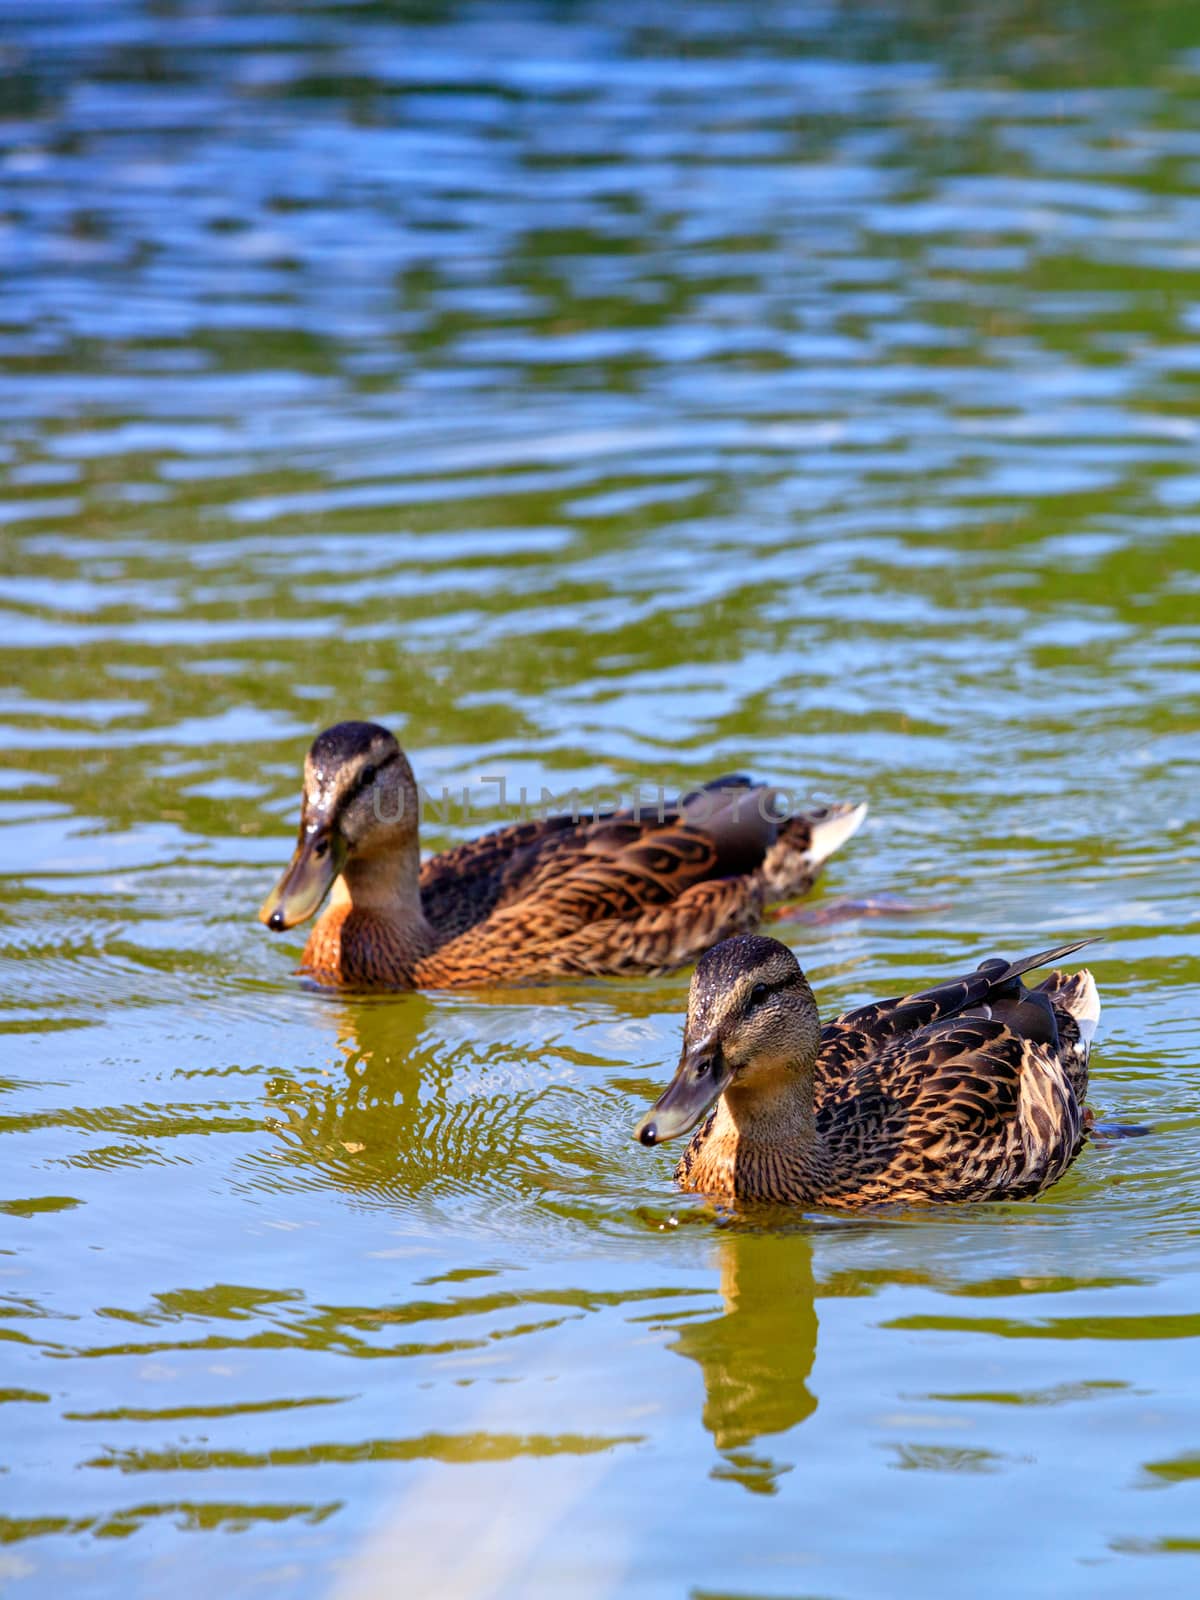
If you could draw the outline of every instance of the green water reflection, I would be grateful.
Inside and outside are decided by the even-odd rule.
[[[16,1593],[378,1595],[561,1596],[1187,1595],[1196,1588],[1199,951],[1196,898],[1200,565],[1196,392],[1199,15],[1192,4],[703,4],[632,14],[608,6],[58,2],[1,6],[0,141],[0,724],[0,1585]],[[676,1059],[687,977],[531,992],[351,999],[312,994],[292,973],[300,941],[269,942],[254,919],[294,829],[301,755],[317,727],[352,714],[393,724],[430,791],[684,784],[735,769],[872,808],[810,905],[894,894],[908,913],[785,923],[825,1010],[907,988],[986,956],[1094,932],[1103,1008],[1093,1096],[1102,1116],[1152,1128],[1145,1139],[1099,1139],[1040,1203],[858,1221],[761,1214],[732,1225],[671,1188],[671,1153],[636,1148],[629,1133]],[[481,797],[475,816],[429,819],[431,849],[497,820]]]
[[[720,1245],[720,1282],[724,1311],[718,1318],[684,1324],[672,1348],[700,1365],[704,1376],[705,1398],[702,1419],[725,1463],[716,1472],[759,1492],[774,1489],[776,1476],[788,1466],[752,1449],[768,1435],[781,1434],[801,1424],[818,1404],[808,1385],[818,1340],[810,1244],[802,1235],[792,1235],[783,1249],[776,1238],[749,1235],[724,1237]]]

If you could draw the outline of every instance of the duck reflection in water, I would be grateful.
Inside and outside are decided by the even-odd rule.
[[[671,1348],[701,1365],[706,1390],[702,1419],[723,1459],[713,1476],[735,1480],[754,1492],[774,1493],[779,1476],[793,1464],[753,1447],[765,1436],[782,1434],[807,1420],[818,1404],[808,1385],[816,1349],[817,1331],[811,1242],[802,1231],[783,1234],[728,1233],[719,1242],[723,1314],[705,1322],[685,1322]]]
[[[363,999],[333,1005],[337,1058],[326,1077],[315,1081],[307,1074],[274,1080],[269,1087],[276,1109],[270,1123],[295,1178],[300,1168],[312,1185],[332,1184],[388,1203],[427,1191],[462,1192],[484,1183],[494,1187],[498,1175],[511,1171],[513,1150],[524,1148],[528,1121],[545,1085],[524,1083],[512,1071],[511,1019],[497,1006],[493,1022],[483,1008],[457,1009],[413,994],[400,1001]],[[480,1079],[486,1076],[487,1093],[480,1093]]]

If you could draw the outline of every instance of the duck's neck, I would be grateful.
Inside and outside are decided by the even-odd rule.
[[[415,840],[409,849],[361,858],[351,855],[334,884],[328,906],[314,928],[305,949],[304,965],[319,976],[330,975],[338,982],[364,984],[411,984],[415,967],[439,942],[425,915],[420,894],[418,849]]]
[[[352,854],[346,861],[339,880],[346,898],[355,911],[411,930],[415,937],[433,936],[424,916],[419,885],[419,850],[414,841],[411,846],[401,850],[381,852],[364,859]]]
[[[815,1120],[812,1068],[785,1068],[764,1083],[741,1089],[735,1083],[720,1097],[711,1119],[692,1142],[682,1168],[693,1158],[686,1175],[687,1187],[723,1197],[765,1201],[812,1202],[829,1192],[833,1174],[832,1159]]]

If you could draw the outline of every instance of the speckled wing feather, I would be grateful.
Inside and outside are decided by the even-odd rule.
[[[826,1137],[838,1176],[837,1194],[826,1198],[849,1205],[930,1200],[952,1201],[1033,1195],[1061,1177],[1080,1149],[1084,1134],[1084,1112],[1057,1051],[1022,1037],[996,1018],[972,1016],[937,1021],[893,1041],[843,1079],[825,1080],[817,1111],[818,1127]]]
[[[870,1057],[893,1039],[907,1036],[935,1021],[960,1015],[999,998],[1010,998],[1023,991],[1019,982],[1022,975],[1070,954],[1093,941],[1084,939],[1008,963],[1001,960],[986,961],[972,972],[911,995],[876,1002],[842,1013],[822,1030],[822,1049],[818,1071],[818,1093],[822,1078],[836,1079],[850,1072],[857,1063]]]
[[[583,824],[565,815],[512,824],[475,838],[424,861],[420,869],[420,889],[423,908],[428,921],[443,939],[453,938],[486,918],[504,894],[560,851],[573,845]]]
[[[611,857],[648,836],[693,820],[715,847],[709,874],[743,872],[756,868],[775,839],[776,828],[757,798],[774,793],[739,774],[714,779],[675,805],[624,810],[577,817],[564,814],[507,825],[427,859],[420,868],[420,887],[424,914],[443,941],[453,939],[484,921],[495,908],[543,895],[557,880],[594,856]]]
[[[664,974],[692,961],[713,944],[758,925],[762,914],[761,887],[753,876],[704,880],[694,884],[660,907],[646,910],[628,920],[606,918],[586,924],[569,937],[554,940],[545,948],[547,971],[551,974],[597,975],[604,973]]]
[[[534,863],[517,882],[503,883],[486,918],[433,953],[419,967],[422,983],[491,981],[519,971],[526,978],[670,969],[692,958],[711,943],[758,920],[762,909],[761,888],[753,874],[723,876],[720,841],[686,824],[645,824],[620,816],[583,827],[551,855]]]
[[[444,942],[417,966],[416,981],[428,985],[493,982],[517,974],[526,979],[607,973],[663,973],[692,960],[715,942],[756,925],[776,880],[790,889],[810,884],[817,868],[802,857],[812,833],[809,818],[776,818],[773,791],[739,776],[715,780],[665,812],[624,810],[592,820],[563,817],[507,827],[423,864],[421,875],[422,905]]]
[[[1013,962],[988,961],[975,971],[922,992],[848,1011],[824,1028],[813,1088],[818,1122],[830,1145],[845,1204],[928,1199],[952,1200],[1035,1193],[1057,1179],[1075,1157],[1084,1137],[1088,1053],[1073,1009],[1090,976],[1054,974],[1033,992],[1021,985],[1021,975],[1080,948],[1085,940]]]

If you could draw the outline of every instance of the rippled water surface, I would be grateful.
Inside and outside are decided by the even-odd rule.
[[[0,0],[0,870],[0,1582],[14,1593],[725,1597],[1195,1594],[1200,1586],[1200,988],[1195,817],[1200,740],[1200,14],[1192,4],[458,6],[199,0]],[[494,787],[677,785],[738,768],[873,807],[811,903],[893,894],[909,912],[784,924],[827,1009],[1087,932],[1105,1007],[1093,1073],[1099,1115],[1153,1132],[1095,1143],[1041,1203],[858,1220],[769,1216],[723,1224],[671,1188],[672,1153],[635,1148],[630,1129],[674,1064],[687,977],[500,994],[337,999],[306,992],[291,974],[300,940],[270,941],[253,914],[289,849],[303,750],[318,727],[352,714],[395,726],[427,787],[471,794],[425,830],[434,848],[499,819]]]

